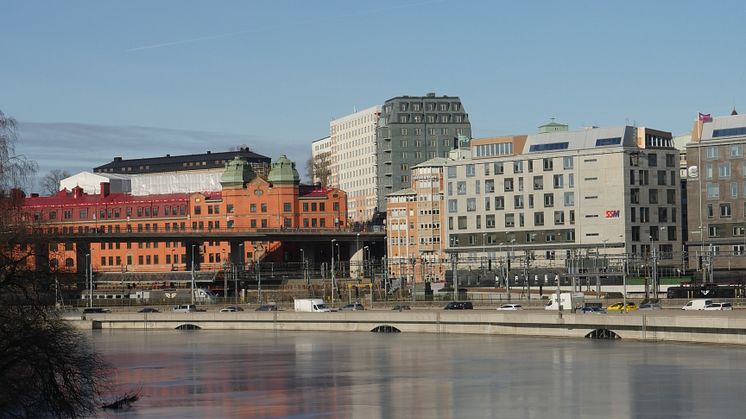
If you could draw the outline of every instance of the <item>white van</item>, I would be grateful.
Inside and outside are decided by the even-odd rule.
[[[176,313],[186,313],[195,312],[197,311],[196,306],[197,305],[189,304],[180,304],[182,305],[177,305],[173,307],[173,312]]]
[[[682,310],[704,310],[706,306],[710,305],[713,301],[709,299],[698,299],[694,300],[688,301],[686,305],[682,307]]]

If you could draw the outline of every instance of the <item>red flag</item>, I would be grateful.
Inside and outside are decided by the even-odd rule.
[[[704,122],[712,122],[712,119],[711,114],[704,114],[700,112],[698,114],[698,120]]]

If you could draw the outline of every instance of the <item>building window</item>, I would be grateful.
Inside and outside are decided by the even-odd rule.
[[[718,165],[718,177],[721,179],[725,179],[730,178],[731,174],[731,169],[730,162],[723,162]]]
[[[565,221],[564,211],[554,211],[554,224],[557,225],[564,225]]]
[[[536,212],[534,215],[534,225],[537,226],[543,226],[544,224],[544,213],[542,212]]]
[[[510,213],[505,215],[505,227],[514,227],[515,225],[515,218],[514,214]]]
[[[730,145],[730,155],[732,158],[736,158],[744,156],[743,155],[743,145],[741,144],[732,144],[734,145]]]
[[[286,212],[290,212],[291,210],[291,203],[286,202],[286,203],[283,204],[283,211]]]
[[[515,161],[513,167],[514,174],[515,173],[522,173],[523,171],[523,161]]]
[[[464,181],[458,181],[457,184],[457,194],[460,195],[466,195],[467,192],[466,187],[466,182]]]
[[[729,203],[721,203],[720,206],[720,217],[723,218],[730,218],[732,215],[731,208],[731,204]]]
[[[459,216],[457,217],[458,229],[461,230],[467,229],[467,217],[465,216]]]
[[[564,195],[564,206],[568,207],[573,206],[574,206],[574,192],[565,192]]]
[[[533,179],[533,190],[543,190],[543,176],[534,176]]]
[[[496,196],[494,200],[494,204],[495,210],[504,210],[504,197],[502,196]]]
[[[544,194],[544,207],[553,207],[554,205],[554,194],[552,193],[546,193],[548,194]]]
[[[475,165],[473,164],[468,164],[465,166],[466,172],[466,176],[469,177],[474,177],[475,175]]]
[[[466,202],[467,206],[467,212],[472,212],[476,211],[476,198],[467,198]]]
[[[566,156],[564,157],[563,158],[563,169],[568,170],[573,168],[573,157],[571,156]]]
[[[553,159],[551,158],[547,158],[543,159],[543,170],[545,171],[549,171],[553,170]]]
[[[511,178],[506,178],[508,179],[504,179],[504,191],[506,192],[510,192],[514,190],[513,179]]]

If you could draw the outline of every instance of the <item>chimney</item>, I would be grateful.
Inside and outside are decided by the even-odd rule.
[[[110,195],[110,183],[108,182],[101,182],[100,185],[100,191],[101,195],[105,197]]]
[[[77,199],[83,196],[83,188],[79,187],[81,186],[77,186],[72,189],[73,197],[75,199]]]

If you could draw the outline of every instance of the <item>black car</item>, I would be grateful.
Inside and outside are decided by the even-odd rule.
[[[273,304],[265,304],[260,306],[254,311],[278,311],[278,309],[277,305]]]
[[[88,308],[84,308],[83,312],[84,314],[101,313],[109,313],[112,311],[111,310],[107,308],[97,307],[86,307]]]
[[[348,304],[344,306],[339,310],[341,311],[360,311],[364,310],[364,306],[362,304],[358,303],[351,303],[353,304]]]
[[[157,308],[149,307],[144,307],[137,312],[142,313],[158,313],[160,312]]]
[[[457,301],[453,302],[449,302],[445,308],[443,309],[448,310],[458,310],[473,309],[473,306],[471,302],[467,301]]]
[[[401,304],[397,304],[391,309],[395,311],[411,310],[411,308],[409,305]]]

